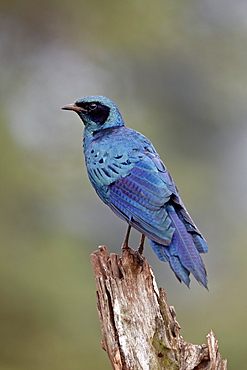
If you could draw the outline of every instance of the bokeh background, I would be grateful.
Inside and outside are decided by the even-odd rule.
[[[190,290],[176,280],[168,265],[160,263],[146,242],[145,255],[155,271],[159,285],[165,287],[169,303],[175,306],[185,340],[195,343],[205,343],[205,337],[212,327],[218,339],[222,356],[228,359],[230,369],[242,369],[246,367],[247,303],[246,290],[247,268],[247,197],[246,193],[247,133],[247,1],[179,0],[128,0],[124,1],[102,0],[60,1],[0,0],[0,151],[1,173],[0,226],[1,230],[0,263],[0,370],[71,370],[110,369],[110,364],[100,345],[101,338],[96,307],[95,285],[88,255],[104,243],[111,252],[119,252],[126,228],[97,197],[87,179],[81,148],[82,124],[74,113],[61,111],[60,107],[87,95],[100,94],[108,96],[118,104],[128,126],[142,132],[152,140],[175,180],[186,205],[209,244],[210,252],[204,257],[209,277],[209,293],[193,281]],[[131,243],[134,248],[138,243],[138,234],[133,231]]]

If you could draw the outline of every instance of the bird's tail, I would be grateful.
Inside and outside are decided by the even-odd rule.
[[[172,205],[167,205],[167,212],[171,220],[171,225],[174,229],[173,237],[169,246],[163,245],[152,240],[149,240],[152,248],[160,260],[166,262],[168,261],[177,278],[185,283],[189,288],[190,280],[189,275],[192,274],[196,279],[200,283],[207,289],[207,274],[202,260],[199,253],[207,253],[207,245],[203,237],[196,232],[192,225],[187,222],[183,217],[182,213]]]

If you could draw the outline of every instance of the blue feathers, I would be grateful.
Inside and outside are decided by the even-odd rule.
[[[85,125],[83,141],[85,160],[89,178],[98,195],[118,216],[147,237],[153,250],[159,259],[164,262],[169,262],[171,268],[180,282],[184,282],[188,287],[190,283],[190,274],[192,274],[198,282],[207,288],[207,274],[200,253],[207,253],[208,249],[206,242],[185,208],[172,178],[150,141],[144,136],[136,131],[126,127],[116,105],[108,98],[100,96],[82,98],[73,104],[67,105],[62,109],[73,110],[78,113]]]

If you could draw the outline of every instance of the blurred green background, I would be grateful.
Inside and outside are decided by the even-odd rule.
[[[175,306],[184,339],[196,343],[205,343],[205,338],[211,327],[218,338],[222,357],[229,359],[229,369],[242,369],[246,367],[247,303],[246,289],[247,269],[246,226],[247,218],[246,173],[247,153],[247,128],[246,124],[247,104],[247,1],[177,0],[132,1],[84,0],[57,1],[1,0],[0,5],[0,105],[1,195],[0,204],[1,252],[0,265],[0,370],[49,370],[110,369],[110,364],[100,345],[101,338],[96,307],[95,285],[88,255],[104,243],[111,252],[119,252],[126,228],[100,201],[89,184],[81,151],[82,125],[75,114],[62,111],[60,107],[86,95],[99,94],[108,96],[118,104],[127,125],[143,133],[151,139],[173,176],[186,205],[208,242],[210,251],[204,258],[209,276],[209,293],[192,280],[191,290],[178,283],[168,265],[159,262],[146,242],[145,255],[155,271],[159,285],[165,287],[169,303]],[[133,232],[131,242],[132,247],[138,246],[138,234]]]

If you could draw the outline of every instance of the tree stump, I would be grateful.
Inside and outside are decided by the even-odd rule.
[[[116,254],[108,254],[106,246],[102,246],[90,256],[97,286],[97,306],[102,334],[102,347],[107,353],[113,369],[118,370],[159,370],[164,369],[175,370],[227,370],[226,360],[222,360],[221,356],[218,350],[218,343],[212,331],[207,335],[207,344],[197,345],[185,342],[180,333],[180,327],[176,319],[176,314],[173,306],[168,306],[165,292],[162,288],[158,289],[152,269],[144,257],[140,258],[138,253],[129,248],[123,248],[121,257]]]

